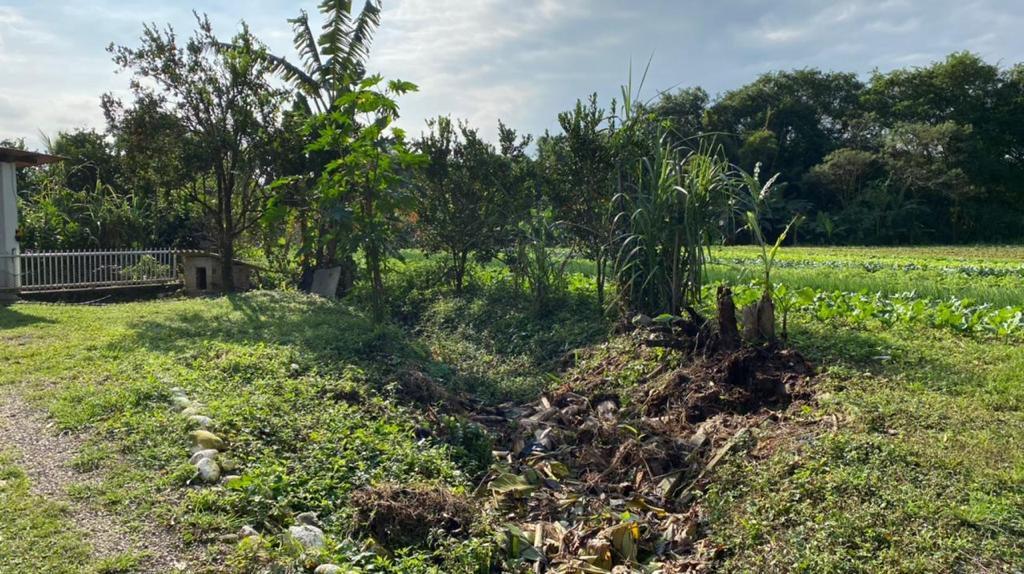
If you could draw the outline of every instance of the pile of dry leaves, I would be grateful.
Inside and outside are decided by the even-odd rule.
[[[694,494],[706,486],[709,474],[728,452],[755,440],[751,431],[784,419],[787,407],[809,399],[814,370],[798,352],[770,345],[723,350],[710,340],[702,345],[694,340],[693,329],[646,325],[631,334],[637,345],[677,348],[691,354],[687,366],[674,371],[653,374],[644,382],[615,394],[607,378],[616,367],[580,370],[561,388],[528,405],[505,405],[473,417],[499,437],[503,470],[492,472],[478,489],[478,495],[489,498],[508,523],[507,552],[540,572],[558,573],[581,572],[698,572],[707,570],[720,551],[702,536],[703,514]]]

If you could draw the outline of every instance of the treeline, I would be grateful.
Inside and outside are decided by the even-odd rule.
[[[534,139],[500,123],[497,143],[485,142],[475,127],[445,116],[430,121],[419,139],[394,128],[401,96],[417,87],[367,73],[365,63],[381,9],[376,1],[354,14],[350,3],[323,2],[326,33],[317,36],[305,12],[293,21],[297,60],[270,53],[245,27],[231,40],[218,39],[203,16],[190,37],[181,39],[172,29],[147,26],[137,47],[110,46],[114,61],[133,77],[130,101],[103,96],[106,130],[61,133],[49,143],[49,152],[69,158],[65,163],[21,173],[22,244],[28,249],[152,246],[209,247],[229,259],[241,252],[260,259],[284,281],[307,286],[314,270],[341,265],[346,288],[362,273],[380,294],[387,260],[401,247],[417,246],[444,256],[451,285],[462,290],[472,262],[500,258],[543,300],[543,291],[557,288],[565,261],[547,246],[570,247],[596,261],[599,300],[604,301],[604,285],[613,278],[621,291],[658,284],[631,272],[692,274],[659,278],[661,293],[634,294],[676,311],[680,292],[693,292],[703,244],[773,241],[794,221],[788,241],[869,244],[1013,241],[1024,232],[1024,66],[1003,69],[964,52],[930,66],[874,75],[865,82],[850,74],[803,70],[769,74],[714,99],[700,88],[682,89],[642,102],[630,86],[614,101],[585,98],[558,117],[559,129]],[[750,190],[776,174],[771,194]],[[630,256],[651,261],[631,264]]]
[[[853,74],[803,70],[766,74],[750,84],[711,100],[700,87],[667,94],[653,104],[652,111],[667,121],[683,141],[710,134],[723,144],[731,160],[749,170],[759,161],[767,172],[780,173],[786,189],[772,209],[782,221],[794,212],[808,215],[808,222],[799,229],[801,241],[824,243],[882,244],[986,242],[1019,241],[1024,233],[1024,64],[1004,69],[969,53],[957,53],[929,66],[874,74],[865,82]]]

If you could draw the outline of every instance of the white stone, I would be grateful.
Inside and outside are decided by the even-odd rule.
[[[214,483],[218,481],[220,477],[221,471],[216,462],[212,459],[204,458],[199,461],[195,466],[199,477],[203,482],[210,483]]]
[[[209,417],[201,415],[192,415],[188,417],[188,421],[194,426],[205,429],[210,428],[213,424],[213,420]]]
[[[303,524],[289,527],[288,532],[288,537],[293,541],[305,549],[319,549],[323,547],[325,543],[324,534],[322,530],[314,526]]]
[[[189,460],[190,464],[195,465],[201,460],[206,459],[214,460],[220,452],[215,449],[203,449],[205,450],[200,450],[194,453]]]
[[[318,526],[319,522],[317,514],[314,512],[304,512],[297,515],[295,519],[298,524],[304,524],[314,526]]]
[[[341,574],[343,571],[341,567],[333,564],[323,564],[314,569],[314,574]]]

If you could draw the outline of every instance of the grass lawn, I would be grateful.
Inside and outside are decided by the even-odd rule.
[[[481,406],[527,401],[558,384],[573,351],[620,340],[594,306],[586,277],[576,276],[560,305],[539,313],[507,287],[496,269],[477,270],[475,287],[459,298],[445,292],[425,261],[412,258],[391,276],[394,322],[379,328],[368,320],[358,299],[333,304],[295,294],[261,292],[226,298],[140,302],[97,307],[22,303],[0,310],[0,394],[11,391],[50,413],[61,429],[91,432],[76,464],[105,473],[102,485],[71,489],[72,498],[104,506],[129,520],[168,524],[186,540],[210,551],[202,572],[262,571],[277,563],[300,573],[325,560],[364,572],[480,572],[509,552],[496,540],[508,517],[487,512],[458,536],[437,536],[408,548],[383,550],[369,538],[358,501],[365,488],[399,484],[439,492],[480,507],[475,489],[490,460],[491,439],[474,425],[422,400],[422,380],[432,381],[427,391],[475,397]],[[728,455],[697,502],[705,511],[702,534],[719,549],[714,566],[721,571],[893,572],[1014,571],[1024,568],[1024,350],[1019,337],[972,335],[910,323],[822,318],[794,310],[789,341],[820,368],[816,402],[789,416],[807,428]],[[922,250],[786,250],[777,280],[820,289],[915,291],[930,298],[951,294],[997,305],[1024,305],[1020,277],[1011,275],[1019,248]],[[10,457],[0,461],[0,572],[17,572],[21,563],[56,572],[89,572],[88,545],[56,504],[35,500]],[[223,488],[197,485],[189,462],[189,422],[171,407],[176,386],[200,404],[227,445],[224,455],[240,477]],[[328,541],[318,553],[300,552],[279,535],[304,510],[318,513]],[[751,250],[731,249],[717,255],[731,260],[712,269],[713,276],[743,280]],[[642,372],[625,359],[609,377],[630,384],[626,373]],[[40,548],[60,548],[69,559],[53,566]],[[240,542],[231,537],[245,524],[263,534]],[[974,267],[1012,270],[972,276]],[[902,272],[894,266],[908,263],[922,268]]]

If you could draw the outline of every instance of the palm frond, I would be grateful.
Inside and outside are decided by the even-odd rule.
[[[345,56],[352,30],[351,16],[352,0],[322,0],[318,8],[326,17],[326,21],[323,26],[318,42],[321,52],[332,60]]]
[[[299,16],[288,21],[293,25],[294,35],[294,46],[302,59],[305,70],[308,75],[319,79],[322,75],[323,65],[316,38],[311,29],[307,12],[302,10]]]
[[[367,1],[353,28],[345,58],[346,67],[360,75],[365,63],[369,56],[370,46],[374,32],[380,23],[381,9],[381,4],[379,0],[367,0]]]

